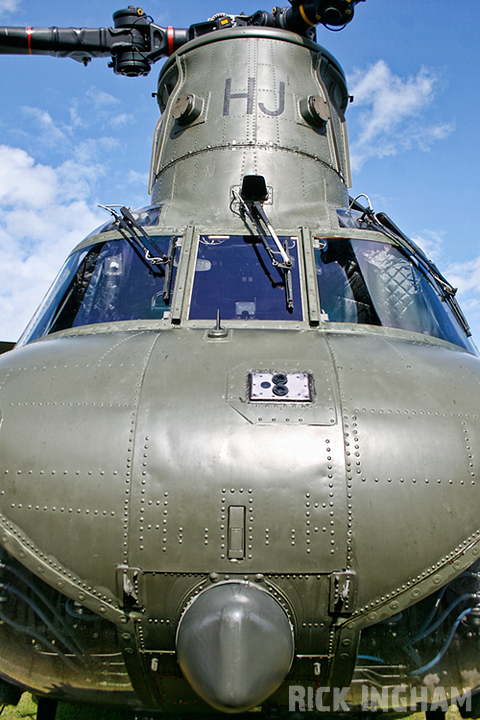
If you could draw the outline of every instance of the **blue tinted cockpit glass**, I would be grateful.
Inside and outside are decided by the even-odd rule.
[[[372,231],[379,231],[379,228],[372,223],[364,213],[353,209],[337,209],[337,217],[340,228],[365,229]]]
[[[293,308],[287,308],[287,295],[285,284],[290,281],[281,267],[275,267],[258,237],[252,236],[208,236],[204,235],[200,237],[189,313],[189,319],[215,319],[219,309],[222,320],[302,320],[302,309],[298,263],[298,239],[294,237],[280,237],[281,244],[287,248],[292,264],[290,275]]]
[[[152,227],[158,224],[162,207],[156,205],[154,206],[147,206],[131,211],[132,214],[137,223],[143,227]],[[117,227],[115,219],[113,218],[102,225],[98,227],[86,236],[87,238],[113,230]]]
[[[165,278],[166,264],[152,266],[126,239],[118,239],[96,244],[75,253],[69,258],[19,342],[22,345],[44,335],[66,329],[100,323],[144,319],[160,319],[168,317],[178,263],[181,238],[153,237],[162,254],[167,255],[171,246],[171,240],[175,242],[175,251],[170,289],[168,293]]]
[[[441,293],[434,278],[414,265],[410,259],[397,248],[387,243],[344,238],[322,239],[316,239],[315,255],[318,286],[323,321],[366,324],[396,328],[418,332],[454,343],[470,350],[472,346]]]

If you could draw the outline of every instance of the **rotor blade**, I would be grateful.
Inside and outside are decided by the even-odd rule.
[[[112,38],[110,29],[100,28],[60,28],[54,27],[48,28],[12,27],[0,26],[0,54],[29,54],[50,55],[60,57],[66,57],[84,54],[86,58],[97,57],[103,57],[111,55]]]

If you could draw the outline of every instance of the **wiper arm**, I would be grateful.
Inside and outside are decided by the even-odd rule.
[[[272,288],[283,287],[285,291],[286,304],[287,310],[289,313],[293,312],[294,307],[293,296],[293,286],[291,269],[287,268],[287,269],[276,267],[276,269],[280,277],[280,282],[274,280],[273,276],[269,271],[257,247],[258,243],[253,241],[253,247],[259,263],[265,274],[270,281]],[[286,240],[283,246],[288,257],[289,256],[288,245],[288,240]]]
[[[267,192],[264,176],[245,176],[241,194],[232,189],[234,199],[238,200],[240,207],[240,215],[244,221],[246,215],[254,227],[273,265],[282,277],[285,293],[287,311],[291,313],[294,307],[293,298],[293,287],[291,270],[292,264],[288,249],[288,239],[283,246],[267,216],[261,203],[257,198],[266,198]],[[278,260],[273,249],[268,242],[266,230],[276,246],[277,253],[281,256],[282,261]],[[245,191],[246,186],[251,192]]]
[[[285,240],[284,245],[285,254],[286,254],[290,262],[290,267],[284,269],[285,289],[285,293],[287,310],[289,313],[293,312],[294,307],[293,296],[293,287],[291,267],[292,262],[289,255],[288,244],[288,240]]]
[[[113,216],[120,232],[142,259],[150,270],[154,268],[159,269],[164,276],[166,271],[160,266],[168,264],[168,257],[161,251],[152,238],[148,235],[144,229],[133,216],[129,208],[121,205],[119,214],[113,207],[100,204],[98,206],[109,211]]]
[[[262,206],[260,202],[254,201],[252,205],[252,209],[254,212],[254,216],[263,222],[265,226],[268,230],[283,260],[283,263],[279,263],[274,256],[272,261],[275,266],[286,268],[291,268],[292,262],[288,254],[284,249]],[[257,228],[260,224],[256,224]]]
[[[421,272],[429,283],[440,296],[442,300],[446,301],[463,330],[468,337],[472,335],[467,321],[455,297],[457,289],[452,286],[441,273],[437,267],[410,238],[403,233],[385,213],[373,213],[373,219],[376,225],[388,236],[396,240],[401,239],[403,248],[410,259]],[[435,282],[432,282],[432,277]]]
[[[412,240],[402,232],[386,213],[375,213],[367,195],[369,205],[366,209],[356,201],[360,195],[351,202],[350,207],[363,212],[362,219],[368,218],[374,227],[388,237],[399,243],[408,259],[415,265],[442,300],[447,302],[453,314],[468,338],[473,334],[455,296],[457,291],[444,277],[436,266]]]
[[[261,204],[257,201],[252,202],[249,206],[237,190],[232,190],[233,194],[239,202],[242,216],[246,215],[253,224],[272,263],[275,267],[290,268],[292,264],[290,257],[285,251]],[[263,222],[270,236],[273,240],[282,258],[283,262],[279,262],[275,256],[274,252],[268,243],[266,235],[262,227]]]
[[[170,239],[165,268],[165,275],[163,289],[163,296],[164,302],[168,305],[170,301],[172,281],[173,275],[173,269],[174,259],[177,239],[174,235]]]

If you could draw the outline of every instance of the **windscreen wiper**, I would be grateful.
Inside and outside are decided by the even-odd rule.
[[[275,256],[274,252],[268,243],[267,239],[260,224],[256,221],[255,216],[247,204],[239,194],[233,191],[240,203],[241,213],[242,217],[246,214],[254,226],[265,250],[271,260],[272,264],[279,273],[282,279],[285,290],[285,295],[287,311],[291,313],[294,309],[292,276],[291,272],[292,262],[288,250],[288,239],[282,247],[281,242],[267,218],[261,206],[259,206],[266,219],[266,223],[272,237],[281,253],[284,262],[279,262]],[[259,260],[264,270],[272,283],[272,287],[276,287],[277,285],[266,268],[258,252],[255,248]]]
[[[290,262],[290,268],[284,269],[285,288],[286,304],[288,312],[292,313],[294,308],[293,295],[293,284],[292,279],[291,266],[292,262],[289,254],[288,245],[288,238],[284,243],[284,250]]]
[[[437,267],[432,261],[428,259],[417,245],[405,235],[385,213],[375,213],[374,216],[377,226],[380,226],[384,233],[390,236],[403,241],[402,246],[409,258],[422,273],[429,283],[440,296],[442,300],[446,301],[463,330],[468,337],[472,335],[467,321],[455,297],[457,289],[452,286],[441,273]]]
[[[287,268],[291,268],[292,263],[290,258],[285,251],[260,202],[254,201],[248,204],[239,192],[232,190],[235,198],[240,203],[240,213],[243,217],[246,215],[254,227],[272,263],[276,267]],[[274,251],[269,244],[267,240],[266,234],[262,226],[262,222],[273,240],[277,250],[281,256],[282,262],[279,261],[275,255]]]
[[[391,239],[396,241],[408,259],[415,265],[442,300],[447,302],[453,314],[468,338],[473,334],[455,296],[457,291],[445,278],[437,267],[411,239],[403,233],[387,214],[382,212],[376,214],[367,195],[362,194],[353,199],[348,208],[363,212],[362,220],[367,218],[375,228]],[[368,207],[364,207],[357,202],[358,197],[367,197]]]
[[[173,235],[170,239],[169,246],[167,254],[167,259],[165,265],[165,273],[163,289],[163,297],[165,304],[169,304],[170,302],[173,272],[174,259],[176,247],[177,238]]]
[[[287,312],[292,312],[294,307],[293,298],[293,289],[291,273],[292,261],[288,252],[288,241],[283,246],[266,214],[262,204],[268,197],[268,192],[264,176],[248,175],[243,178],[241,193],[232,188],[234,198],[239,202],[240,214],[245,223],[247,216],[256,231],[273,265],[283,277],[285,290]],[[276,253],[267,240],[267,233],[272,239],[276,249]],[[277,258],[279,253],[281,261]]]
[[[160,270],[161,275],[165,276],[166,274],[162,266],[168,264],[168,257],[160,249],[140,224],[133,216],[129,208],[125,206],[108,206],[100,204],[98,206],[107,210],[114,216],[116,225],[122,235],[132,247],[150,270],[156,269]],[[115,207],[120,207],[120,213],[113,209]]]

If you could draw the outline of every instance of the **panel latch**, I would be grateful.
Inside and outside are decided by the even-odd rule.
[[[245,555],[245,520],[246,508],[243,506],[230,506],[228,509],[228,558],[237,560],[244,559]]]
[[[141,588],[142,569],[138,568],[130,567],[126,565],[117,566],[116,577],[117,595],[120,607],[130,609],[142,607],[143,603]]]
[[[345,572],[332,573],[330,577],[330,599],[329,610],[331,614],[349,614],[353,612],[355,608],[357,589],[357,578],[354,571],[343,571]]]

